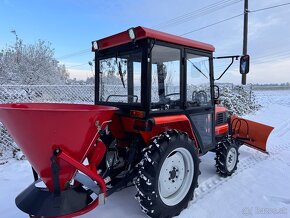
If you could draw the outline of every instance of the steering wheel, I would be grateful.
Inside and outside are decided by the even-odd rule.
[[[180,106],[180,93],[171,93],[166,95],[165,94],[165,98],[168,99],[167,97],[177,95],[179,96],[179,98],[175,100],[171,100],[169,97],[169,102],[167,105],[167,109],[165,104],[165,110],[168,109],[173,108],[177,106]]]
[[[208,102],[207,93],[205,91],[201,90],[202,91],[193,91],[192,96],[192,100],[193,102],[198,104],[202,103],[206,103]]]
[[[166,95],[165,94],[165,98],[170,96],[179,95],[180,97],[180,93],[171,93]]]
[[[136,104],[138,101],[138,96],[136,95],[109,95],[106,100],[107,103],[111,97],[127,97],[136,98],[136,102],[135,100]]]
[[[172,100],[168,97],[170,96],[179,95],[180,97],[180,93],[172,93],[165,95],[164,98],[160,99],[160,101],[155,103],[151,103],[151,108],[154,109],[167,110],[173,108],[171,107],[179,106],[180,104],[180,99],[174,100]]]

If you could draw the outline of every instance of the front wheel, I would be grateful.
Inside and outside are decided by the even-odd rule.
[[[226,139],[218,143],[216,149],[216,159],[215,157],[216,163],[217,172],[220,176],[225,177],[230,176],[236,171],[238,162],[239,162],[238,158],[239,156],[238,147],[235,143],[235,142],[229,139]]]
[[[198,175],[200,174],[199,167],[199,160],[194,141],[189,138],[186,134],[175,131],[168,131],[155,138],[151,143],[144,153],[144,157],[140,164],[139,174],[136,180],[137,193],[136,197],[139,201],[142,209],[149,217],[170,217],[178,215],[183,209],[187,207],[188,203],[193,197],[194,190],[197,186]]]

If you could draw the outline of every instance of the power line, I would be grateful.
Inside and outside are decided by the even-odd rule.
[[[284,51],[282,52],[276,52],[271,54],[267,54],[260,56],[255,57],[255,60],[265,60],[266,57],[266,61],[268,59],[277,58],[286,57],[290,55],[290,51]]]
[[[165,22],[155,26],[156,27],[162,28],[162,25],[166,27],[186,22],[195,18],[198,16],[202,16],[208,14],[209,14],[215,11],[226,7],[237,3],[243,1],[241,0],[234,1],[230,0],[224,0],[206,6],[197,10],[188,13],[174,18]],[[210,27],[227,21],[243,15],[245,13],[241,13],[241,14],[236,15],[220,21],[204,26],[180,35],[181,36],[187,35],[191,33],[199,31]],[[76,56],[80,56],[88,53],[91,52],[89,49],[85,49],[59,57],[58,60],[63,59],[65,59]],[[268,7],[252,10],[247,11],[251,13],[267,10],[279,7],[290,5],[290,1],[289,3],[285,3]]]
[[[176,17],[171,19],[164,22],[161,22],[161,23],[154,26],[152,27],[157,28],[161,26],[163,25],[161,24],[167,24],[173,21],[175,21],[183,18],[187,16],[192,14],[193,13],[200,11],[202,11],[204,8],[209,7],[213,5],[218,4],[224,1],[219,1],[221,2],[218,2],[208,5],[205,7],[199,9],[192,12],[187,13]]]
[[[251,62],[255,64],[270,63],[276,61],[274,62],[284,61],[284,60],[289,58],[290,56],[290,54],[282,54],[278,56],[276,55],[277,56],[273,56],[266,58],[254,58]]]
[[[207,25],[191,31],[185,33],[180,35],[181,36],[183,36],[194,32],[199,31],[203,29],[205,29],[212,26],[222,23],[227,21],[241,16],[245,14],[243,13],[236,15],[220,21]]]
[[[168,27],[180,24],[181,23],[187,22],[194,19],[211,13],[216,12],[216,11],[232,5],[242,1],[243,0],[223,0],[203,7],[199,9],[185,14],[174,18],[164,22],[157,25],[153,26],[153,28],[161,28]]]
[[[289,53],[290,51],[290,47],[288,48],[285,49],[285,48],[282,50],[278,50],[273,52],[273,49],[268,49],[264,51],[263,50],[264,55],[261,55],[258,57],[263,56],[261,57],[265,56],[269,56],[283,53]]]
[[[290,50],[284,50],[282,51],[276,51],[271,53],[267,53],[263,55],[257,56],[256,56],[253,58],[251,58],[251,63],[253,64],[257,64],[269,62],[280,61],[279,59],[281,59],[281,61],[285,60],[286,58],[290,57]],[[224,63],[220,64],[215,62],[214,64],[218,66],[215,66],[215,70],[223,68],[229,65]]]
[[[172,19],[168,21],[164,22],[163,26],[164,25],[168,26],[172,25],[176,25],[180,23],[186,22],[190,20],[196,18],[194,17],[205,15],[211,13],[215,11],[226,7],[237,3],[243,1],[241,0],[224,0],[206,6],[200,9]],[[82,50],[65,55],[57,58],[59,60],[61,60],[69,58],[76,56],[80,56],[86,54],[90,52],[90,50],[86,49],[84,50]],[[162,23],[156,26],[162,26]]]
[[[88,65],[88,63],[84,63],[82,64],[74,65],[70,66],[66,66],[66,68],[76,68],[86,65]]]
[[[285,6],[290,5],[290,2],[286,3],[285,3],[277,5],[272,6],[259,9],[254,10],[250,10],[247,12],[252,13],[262,11],[275,8]]]
[[[58,60],[70,58],[70,57],[82,55],[88,53],[92,51],[88,49],[84,49],[84,50],[77,51],[63,56],[57,58]]]
[[[177,25],[181,23],[186,22],[195,18],[198,17],[214,12],[217,10],[222,9],[229,6],[237,3],[242,1],[244,0],[223,0],[218,2],[217,2],[203,7],[199,9],[174,18],[153,27],[155,27],[155,28],[164,26]],[[79,56],[84,55],[92,51],[85,49],[83,50],[78,51],[56,58],[59,60],[67,59],[75,56]]]
[[[194,32],[199,31],[206,28],[222,23],[235,18],[241,16],[245,14],[243,13],[236,15],[232,17],[219,21],[199,28],[185,33],[180,35],[181,36],[183,36]],[[248,11],[249,13],[261,11],[275,8],[284,6],[289,5],[290,5],[290,1],[289,3],[286,3],[272,6],[264,8],[253,10]]]

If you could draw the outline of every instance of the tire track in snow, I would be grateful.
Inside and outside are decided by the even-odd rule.
[[[279,127],[274,129],[273,134],[278,137],[281,137],[288,133],[290,133],[290,120],[287,120],[283,122]]]
[[[286,198],[278,196],[269,196],[265,195],[264,198],[269,201],[276,202],[274,203],[278,202],[288,205],[290,205],[290,198]]]
[[[217,188],[230,180],[236,175],[241,173],[244,171],[253,167],[259,163],[269,159],[279,159],[279,153],[282,151],[290,148],[290,143],[286,143],[284,144],[280,144],[272,146],[269,149],[269,155],[260,153],[261,152],[256,151],[252,156],[245,159],[240,160],[238,164],[238,168],[237,170],[232,176],[224,178],[217,175],[214,176],[201,183],[198,188],[195,189],[194,198],[189,204],[189,207],[194,203],[203,198],[212,192]]]

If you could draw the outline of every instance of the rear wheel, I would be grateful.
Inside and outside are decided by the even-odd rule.
[[[233,141],[229,139],[225,139],[224,141],[218,142],[216,150],[216,159],[215,157],[216,163],[217,173],[223,177],[231,176],[236,170],[237,169],[237,165],[239,161],[238,158],[239,156],[238,147]]]
[[[138,199],[142,209],[149,217],[170,217],[178,215],[183,209],[187,207],[188,203],[193,197],[194,190],[197,186],[198,175],[200,174],[199,169],[199,159],[196,151],[194,142],[185,134],[177,131],[168,131],[153,139],[149,147],[144,150],[144,157],[140,163],[140,167],[139,174],[136,180],[136,185],[137,191],[136,198]]]

